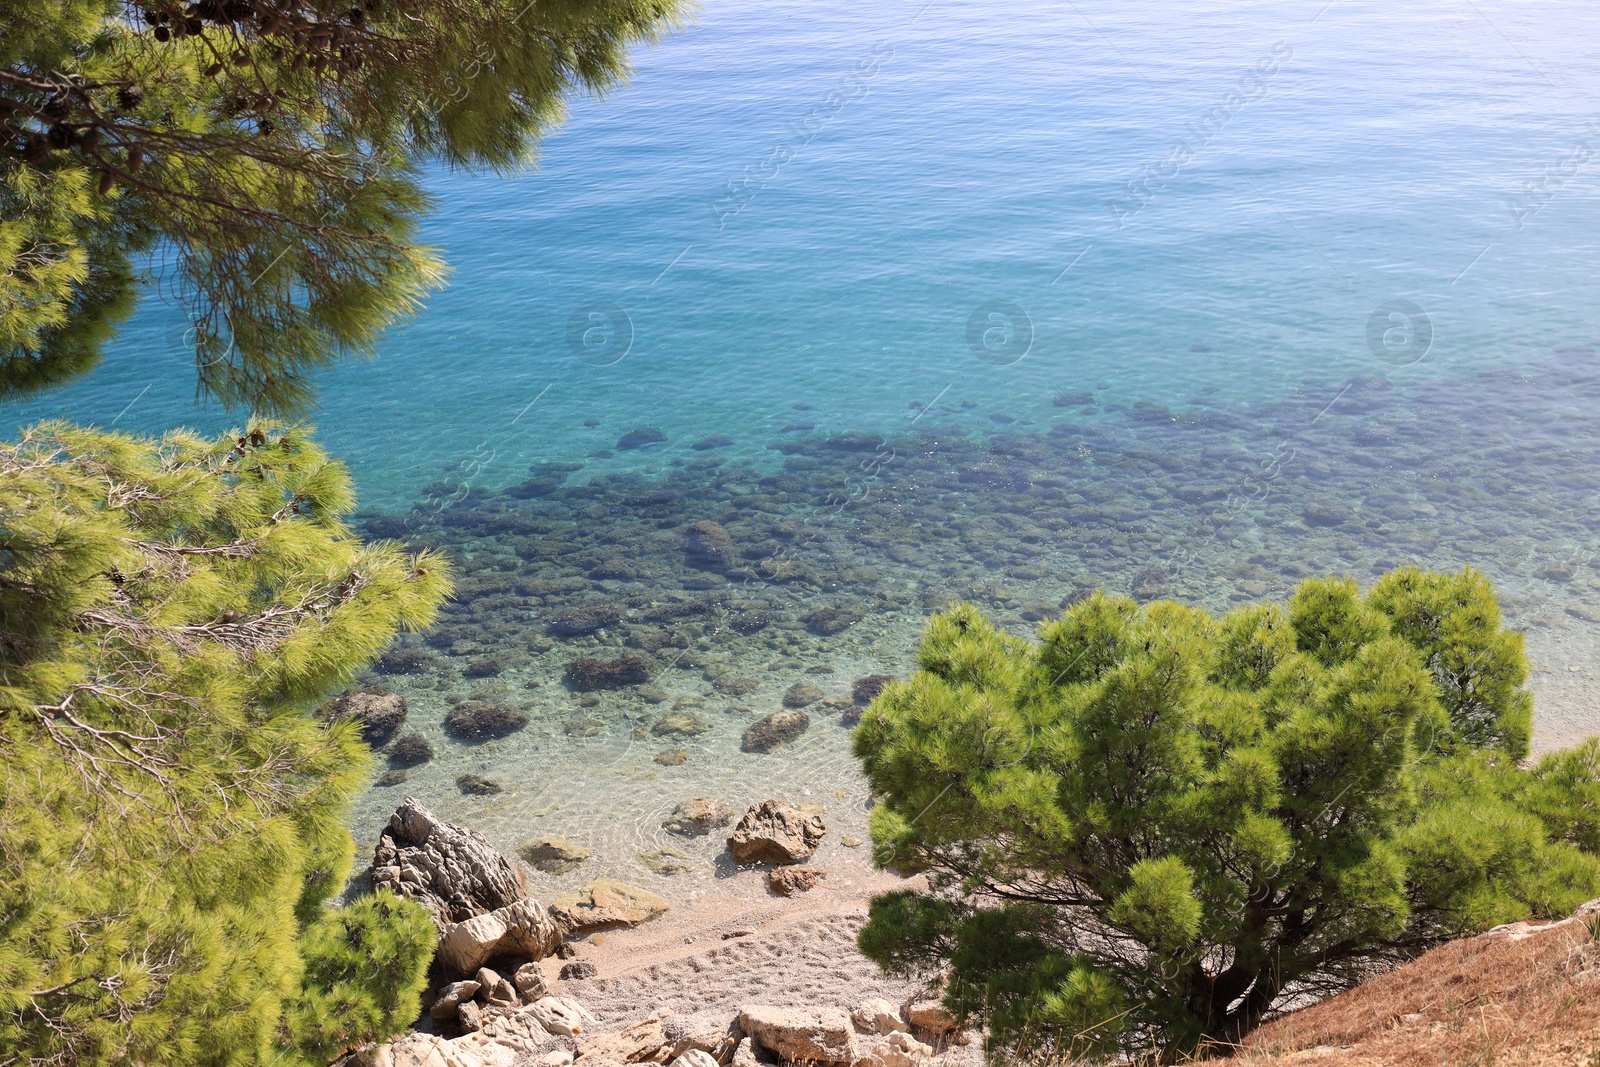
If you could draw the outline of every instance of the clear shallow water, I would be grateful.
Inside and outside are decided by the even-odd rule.
[[[469,583],[449,625],[468,627],[466,652],[434,647],[420,673],[375,677],[405,692],[440,758],[363,801],[357,832],[367,839],[404,790],[512,845],[535,832],[566,832],[595,846],[596,859],[561,884],[609,869],[682,897],[699,878],[714,886],[713,843],[683,846],[657,829],[676,799],[714,794],[737,806],[771,793],[823,803],[838,822],[823,861],[849,867],[838,838],[861,825],[863,796],[833,712],[819,712],[805,741],[767,757],[739,753],[739,731],[802,678],[841,698],[859,673],[904,670],[920,618],[950,595],[974,596],[1019,629],[1081,584],[1180,596],[1220,609],[1239,598],[1283,595],[1298,572],[1370,575],[1400,561],[1484,568],[1531,639],[1544,744],[1600,728],[1590,689],[1600,605],[1593,506],[1600,491],[1600,324],[1595,323],[1600,13],[1578,3],[1190,3],[739,5],[711,0],[696,24],[640,58],[635,83],[604,101],[581,101],[529,176],[434,175],[442,209],[428,230],[457,272],[417,321],[387,339],[381,359],[327,376],[321,438],[355,468],[373,531],[441,544],[460,554]],[[55,414],[142,430],[231,420],[193,405],[180,312],[152,301],[132,320],[103,371],[66,392],[6,411],[14,423]],[[664,704],[619,691],[586,708],[561,683],[561,667],[579,652],[679,639],[692,648],[647,647]],[[534,722],[514,737],[476,747],[451,742],[438,727],[448,701],[475,691],[525,709]],[[748,572],[716,583],[682,558],[681,529],[699,518],[726,524]],[[654,765],[653,720],[686,697],[713,726],[677,768]],[[560,640],[543,632],[552,614],[595,603],[627,614],[604,635]],[[552,495],[526,500],[495,495],[541,462],[581,464]],[[695,855],[695,872],[663,879],[638,866],[636,852],[666,845]],[[776,540],[805,577],[776,583],[746,556]],[[859,611],[863,621],[832,637],[810,633],[802,620],[819,606]],[[458,797],[453,779],[468,771],[494,776],[509,792],[491,800]],[[858,452],[816,443],[843,432],[882,435],[885,450]],[[774,625],[747,636],[727,624],[740,607],[771,612]],[[616,450],[620,435],[647,426],[667,439],[646,449]],[[485,654],[506,658],[500,675],[466,678],[465,668]],[[757,686],[737,695],[716,687],[720,670]],[[716,450],[689,447],[715,433],[734,442]],[[622,562],[635,578],[590,577]]]

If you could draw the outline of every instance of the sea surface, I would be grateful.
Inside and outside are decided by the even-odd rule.
[[[717,836],[684,840],[661,827],[679,800],[715,796],[736,810],[769,795],[822,808],[831,830],[817,862],[843,880],[864,869],[865,788],[848,750],[852,683],[868,674],[905,674],[923,618],[954,596],[973,598],[1020,634],[1092,586],[1209,606],[1285,596],[1300,576],[1342,572],[1366,581],[1400,563],[1483,569],[1534,658],[1539,748],[1599,731],[1600,496],[1600,8],[1564,0],[1374,0],[764,3],[705,0],[694,23],[638,57],[634,81],[603,100],[580,99],[527,175],[431,174],[441,208],[426,230],[455,268],[449,287],[383,342],[381,358],[327,374],[315,423],[358,478],[367,533],[446,548],[460,561],[461,593],[438,632],[407,639],[366,681],[402,692],[435,758],[362,798],[353,829],[365,844],[408,792],[509,849],[539,834],[564,835],[594,854],[574,872],[530,874],[550,894],[611,873],[683,902],[736,885]],[[11,426],[54,415],[150,433],[181,424],[221,430],[241,416],[194,403],[183,310],[151,295],[92,378],[4,413]],[[798,686],[817,689],[803,737],[766,755],[741,752],[742,732]],[[584,693],[567,676],[576,656],[640,656],[648,682]],[[462,741],[442,725],[459,708],[526,715],[528,725],[499,740]],[[686,529],[700,521],[723,526],[727,548],[686,553]],[[461,774],[492,778],[503,793],[462,795]]]

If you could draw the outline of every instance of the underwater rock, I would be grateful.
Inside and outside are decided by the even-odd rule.
[[[713,687],[717,692],[732,696],[744,696],[754,692],[761,687],[759,682],[749,677],[730,674],[726,674],[716,678],[713,683]]]
[[[653,762],[662,766],[679,766],[689,761],[688,753],[680,749],[668,749],[658,753],[651,758]]]
[[[434,756],[434,750],[430,742],[418,734],[413,733],[400,738],[388,752],[389,762],[396,767],[411,767],[431,761]]]
[[[884,688],[894,680],[892,676],[884,674],[871,674],[856,680],[852,686],[851,697],[854,704],[864,708],[882,692]]]
[[[786,709],[756,721],[744,733],[741,746],[743,751],[753,753],[768,753],[799,738],[810,728],[810,716],[801,709]]]
[[[655,428],[639,428],[624,434],[617,442],[615,447],[620,450],[629,450],[638,449],[653,444],[665,442],[668,438],[663,432]]]
[[[726,448],[736,444],[732,438],[724,434],[714,434],[694,443],[691,448],[698,451]]]
[[[385,653],[376,663],[376,668],[383,673],[392,674],[410,674],[421,673],[437,669],[439,662],[438,657],[422,648],[395,648]]]
[[[668,902],[662,897],[614,879],[602,878],[591,883],[578,893],[559,898],[551,904],[550,910],[557,923],[570,934],[619,927],[632,927],[669,910]]]
[[[884,439],[875,434],[856,431],[847,431],[828,438],[823,442],[825,448],[837,451],[852,452],[869,452],[880,448],[884,443]]]
[[[324,722],[353,721],[358,724],[363,738],[370,746],[377,748],[389,741],[404,723],[407,715],[407,704],[404,698],[390,691],[379,689],[361,689],[347,692],[320,708],[316,716]]]
[[[773,621],[773,616],[771,612],[759,609],[742,609],[732,612],[728,619],[728,626],[738,633],[745,635],[754,634],[768,627]]]
[[[459,739],[477,741],[504,737],[525,727],[529,721],[529,716],[522,711],[502,705],[465,702],[457,705],[448,712],[443,723],[445,729]]]
[[[787,424],[780,429],[779,433],[792,433],[808,431],[814,429],[816,423],[808,421],[800,421]]]
[[[1170,589],[1165,572],[1159,567],[1152,565],[1144,568],[1135,574],[1132,584],[1133,595],[1142,600],[1156,599],[1170,595]]]
[[[564,874],[576,869],[594,855],[592,850],[575,844],[565,837],[546,835],[531,839],[519,846],[518,853],[524,860],[537,869],[552,875]]]
[[[464,774],[457,777],[455,784],[460,792],[465,795],[484,796],[496,795],[503,792],[503,788],[498,782],[475,774]]]
[[[839,633],[860,621],[863,617],[861,613],[847,608],[823,608],[813,612],[804,619],[807,630],[819,636],[831,636]]]
[[[822,700],[825,694],[820,688],[805,682],[796,682],[788,688],[781,699],[785,708],[803,708]]]
[[[613,606],[576,608],[563,611],[552,617],[546,625],[546,631],[552,635],[565,637],[589,635],[620,623],[624,617],[624,612]]]
[[[675,736],[694,737],[711,730],[711,725],[693,714],[682,711],[674,711],[660,718],[651,728],[650,733],[658,737]]]
[[[780,896],[790,896],[810,890],[826,878],[826,873],[808,866],[790,864],[769,869],[766,878],[769,891]]]
[[[1331,527],[1344,524],[1353,518],[1353,513],[1343,505],[1333,501],[1325,501],[1308,505],[1302,512],[1303,521],[1310,527]]]
[[[1052,399],[1052,404],[1057,407],[1083,407],[1094,406],[1096,402],[1092,393],[1086,392],[1059,393]]]
[[[562,486],[566,477],[536,477],[501,490],[505,496],[521,500],[536,499],[549,496]]]
[[[504,658],[495,655],[477,657],[472,660],[463,668],[462,673],[465,678],[480,678],[495,677],[502,673],[508,665]]]
[[[782,802],[770,799],[751,806],[727,840],[728,849],[739,862],[763,862],[777,864],[797,864],[809,859],[815,852],[826,832],[825,824],[820,814],[807,814]]]
[[[603,659],[596,657],[580,657],[572,661],[566,668],[566,678],[572,689],[582,692],[622,688],[645,683],[650,680],[650,666],[643,657],[635,655],[625,655],[612,659]]]
[[[402,769],[391,769],[383,774],[376,780],[375,785],[379,787],[389,787],[401,784],[408,780],[409,772]]]
[[[734,565],[734,548],[732,540],[726,529],[719,524],[708,520],[703,520],[691,524],[684,533],[684,550],[686,561],[692,567],[714,570],[722,570]]]
[[[641,864],[656,874],[662,876],[672,876],[690,871],[692,867],[692,858],[686,854],[673,849],[660,849],[636,853],[637,858]]]
[[[678,803],[672,814],[661,824],[666,831],[683,836],[705,836],[715,829],[729,824],[732,820],[733,812],[720,802],[711,798],[698,798]]]

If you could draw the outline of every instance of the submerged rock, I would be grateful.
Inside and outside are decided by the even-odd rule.
[[[491,779],[474,774],[463,774],[456,779],[456,785],[459,791],[466,795],[485,796],[496,795],[503,792],[503,787],[497,782]]]
[[[691,449],[702,451],[729,447],[735,444],[733,438],[724,434],[713,434],[691,445]]]
[[[575,870],[593,855],[592,850],[575,844],[565,837],[547,835],[532,839],[518,847],[518,854],[532,866],[546,873],[557,875]]]
[[[810,716],[799,708],[790,708],[765,717],[752,724],[744,733],[741,746],[743,751],[755,753],[767,753],[800,737],[810,728]]]
[[[379,747],[388,742],[405,722],[407,715],[407,704],[404,698],[390,691],[379,689],[364,689],[346,692],[318,710],[318,718],[326,722],[352,721],[358,724],[363,738],[373,748]]]
[[[572,661],[566,669],[566,679],[573,689],[582,692],[619,688],[646,683],[650,680],[649,664],[643,657],[635,655],[625,655],[611,660],[595,657],[580,657]]]
[[[431,761],[434,756],[433,745],[420,735],[413,733],[400,738],[388,751],[389,761],[397,767],[411,767]]]
[[[610,606],[576,608],[561,612],[551,618],[546,627],[547,633],[563,637],[588,635],[616,625],[623,620],[624,614],[620,609]]]
[[[619,438],[615,447],[620,450],[627,450],[638,449],[653,444],[665,442],[668,438],[663,432],[655,428],[640,428],[627,432]]]
[[[477,741],[504,737],[525,727],[529,721],[528,715],[520,710],[497,704],[461,703],[447,713],[443,724],[446,730],[459,739]]]
[[[841,632],[860,621],[863,617],[860,612],[846,608],[824,608],[813,612],[805,618],[806,629],[819,636],[831,636]]]
[[[728,531],[720,524],[707,520],[692,523],[684,532],[684,550],[686,562],[692,567],[711,570],[725,570],[735,563],[734,545]]]
[[[705,836],[715,829],[728,825],[732,820],[732,811],[719,801],[711,798],[697,798],[680,803],[662,825],[669,832],[683,836]]]
[[[676,736],[691,737],[700,735],[710,730],[711,725],[693,714],[682,711],[675,711],[664,716],[651,727],[650,733],[657,737]]]
[[[822,816],[815,814],[807,814],[777,800],[766,800],[750,808],[727,840],[728,849],[738,861],[795,864],[810,859],[827,831]]]
[[[894,680],[892,676],[884,674],[871,674],[856,680],[852,686],[851,697],[854,704],[863,708],[868,705]]]
[[[591,883],[579,893],[557,899],[551,906],[551,913],[559,924],[571,934],[618,927],[632,927],[667,911],[669,906],[665,898],[614,879],[602,878]]]
[[[782,703],[787,708],[803,708],[822,700],[825,694],[818,687],[802,682],[797,682],[789,687],[783,696]]]

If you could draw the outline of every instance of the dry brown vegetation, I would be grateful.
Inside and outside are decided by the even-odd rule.
[[[1600,902],[1593,902],[1565,921],[1548,924],[1519,923],[1440,947],[1410,963],[1319,1004],[1283,1017],[1253,1032],[1242,1051],[1224,1063],[1234,1065],[1315,1063],[1327,1067],[1484,1067],[1513,1064],[1534,1067],[1600,1067],[1600,945],[1593,936],[1600,931]]]

